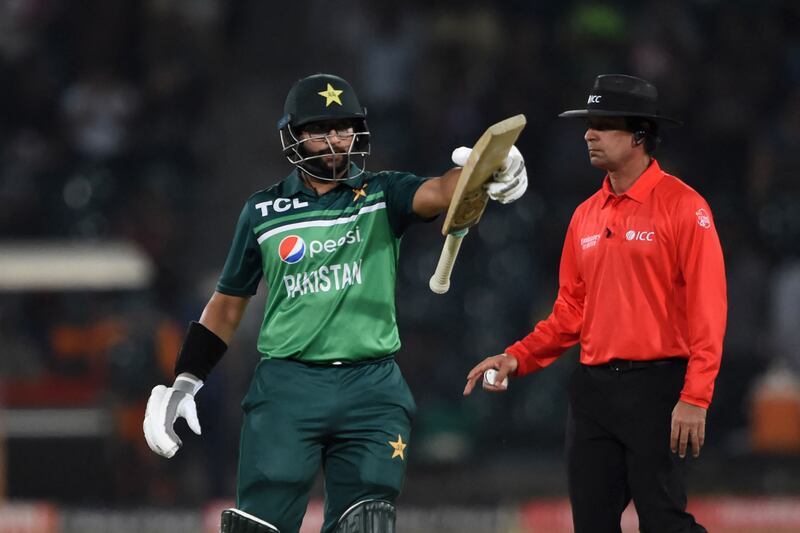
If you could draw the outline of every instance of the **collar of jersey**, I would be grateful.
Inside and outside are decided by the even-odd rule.
[[[283,193],[284,197],[291,197],[298,193],[302,193],[308,196],[316,197],[316,192],[306,186],[299,176],[299,172],[296,168],[292,173],[285,178],[283,185]],[[345,181],[340,183],[352,189],[356,189],[361,187],[365,179],[365,175],[357,165],[352,164],[348,175],[353,175],[360,174],[355,178]]]
[[[618,196],[626,196],[634,200],[639,203],[643,203],[663,176],[663,172],[660,167],[657,161],[653,158],[652,162],[642,175],[637,179],[629,190]],[[605,206],[611,198],[618,197],[612,190],[609,178],[607,174],[603,183],[602,190],[603,198],[602,205]]]

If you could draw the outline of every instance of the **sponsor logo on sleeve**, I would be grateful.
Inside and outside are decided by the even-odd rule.
[[[707,229],[711,228],[711,220],[708,214],[705,209],[701,208],[694,213],[697,217],[698,223],[702,228]]]

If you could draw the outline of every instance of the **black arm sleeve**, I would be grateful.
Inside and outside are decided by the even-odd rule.
[[[212,369],[219,361],[227,349],[227,344],[219,337],[207,328],[198,322],[192,321],[189,326],[182,346],[178,354],[175,367],[175,375],[185,372],[189,373],[201,380],[205,381]]]

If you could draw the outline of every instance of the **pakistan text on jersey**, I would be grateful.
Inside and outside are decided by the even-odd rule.
[[[355,284],[362,285],[361,260],[351,263],[325,265],[313,271],[283,276],[284,284],[289,298],[322,292],[339,291]]]

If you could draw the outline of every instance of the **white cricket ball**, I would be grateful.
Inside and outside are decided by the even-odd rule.
[[[489,369],[484,372],[484,382],[496,386],[495,380],[497,375],[497,370],[493,369]],[[504,388],[508,388],[508,379],[507,377],[502,380],[501,387]]]

